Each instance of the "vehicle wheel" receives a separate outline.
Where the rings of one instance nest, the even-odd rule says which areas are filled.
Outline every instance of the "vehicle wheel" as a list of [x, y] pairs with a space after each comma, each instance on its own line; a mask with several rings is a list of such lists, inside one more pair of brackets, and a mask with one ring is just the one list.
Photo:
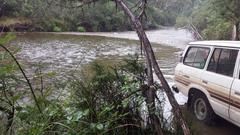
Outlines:
[[203, 93], [198, 92], [194, 94], [192, 98], [191, 109], [198, 120], [202, 121], [207, 124], [212, 124], [212, 123], [215, 118], [215, 114], [207, 98]]

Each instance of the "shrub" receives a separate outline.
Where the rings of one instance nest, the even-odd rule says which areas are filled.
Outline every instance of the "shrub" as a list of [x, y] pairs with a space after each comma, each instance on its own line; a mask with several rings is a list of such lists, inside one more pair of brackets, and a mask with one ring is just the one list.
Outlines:
[[[54, 87], [49, 88], [50, 90], [44, 90], [45, 93], [39, 95], [38, 100], [42, 113], [38, 109], [38, 107], [34, 104], [17, 105], [15, 111], [13, 127], [12, 131], [19, 135], [30, 134], [28, 135], [47, 134], [53, 134], [57, 135], [64, 134], [116, 134], [145, 134], [146, 130], [142, 124], [141, 126], [142, 120], [141, 109], [144, 99], [141, 95], [140, 87], [144, 80], [144, 69], [137, 59], [126, 61], [128, 66], [124, 65], [118, 68], [114, 68], [102, 66], [94, 62], [91, 67], [92, 71], [92, 76], [87, 76], [81, 75], [81, 78], [73, 76], [67, 83], [67, 87], [64, 87], [66, 91], [72, 94], [64, 99], [53, 98], [49, 93], [52, 91], [56, 91], [59, 89]], [[20, 95], [16, 92], [17, 97], [13, 97], [14, 102], [18, 102], [19, 99], [27, 96], [25, 95]], [[1, 127], [5, 126], [0, 124], [0, 128], [6, 130]], [[42, 95], [50, 95], [50, 97], [44, 96]], [[0, 98], [4, 98], [1, 94]], [[14, 85], [10, 86], [14, 88]]]
[[210, 23], [207, 28], [203, 30], [202, 34], [203, 34], [204, 39], [213, 40], [229, 40], [231, 37], [232, 24], [231, 23], [221, 19], [216, 19], [216, 21], [213, 21], [211, 25]]
[[[77, 125], [73, 124], [71, 128], [76, 129], [79, 133], [81, 130], [83, 134], [99, 134], [103, 133], [116, 134], [124, 134], [128, 132], [130, 134], [143, 134], [144, 129], [143, 129], [141, 124], [142, 118], [140, 109], [142, 104], [144, 100], [141, 96], [141, 91], [138, 90], [142, 82], [135, 76], [135, 72], [141, 70], [140, 66], [136, 66], [132, 60], [131, 63], [132, 66], [124, 66], [120, 68], [115, 68], [105, 67], [94, 62], [91, 67], [92, 73], [91, 77], [85, 76], [80, 79], [74, 79], [71, 84], [70, 88], [72, 92], [71, 105], [75, 107], [77, 111], [83, 112], [87, 112], [87, 115], [81, 117], [80, 121], [84, 121], [84, 123], [80, 123]], [[134, 70], [133, 68], [138, 68]], [[140, 76], [138, 74], [136, 76]]]
[[54, 32], [62, 32], [62, 29], [60, 27], [56, 26], [54, 26], [53, 29]]
[[183, 27], [189, 24], [189, 18], [188, 18], [184, 16], [178, 16], [176, 20], [176, 24], [175, 25], [177, 28], [182, 27]]
[[85, 28], [81, 26], [79, 26], [78, 28], [77, 26], [77, 31], [80, 32], [86, 32]]

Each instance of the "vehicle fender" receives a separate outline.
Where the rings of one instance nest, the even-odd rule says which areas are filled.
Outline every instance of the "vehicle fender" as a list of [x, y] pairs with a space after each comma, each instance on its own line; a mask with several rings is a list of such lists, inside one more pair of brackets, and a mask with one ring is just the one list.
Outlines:
[[202, 92], [209, 98], [210, 96], [209, 92], [206, 90], [207, 89], [203, 87], [195, 84], [190, 84], [189, 89], [189, 93], [191, 89], [197, 89]]
[[208, 100], [212, 108], [212, 105], [210, 101], [210, 97], [211, 97], [209, 93], [206, 89], [206, 88], [203, 87], [195, 84], [191, 84], [189, 87], [188, 94], [188, 99], [189, 101], [188, 102], [192, 101], [191, 100], [190, 94], [192, 90], [197, 90], [202, 92], [203, 93], [204, 93]]

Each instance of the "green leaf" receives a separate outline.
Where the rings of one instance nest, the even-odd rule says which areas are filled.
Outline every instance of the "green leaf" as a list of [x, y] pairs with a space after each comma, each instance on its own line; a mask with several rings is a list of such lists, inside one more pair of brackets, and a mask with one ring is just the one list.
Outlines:
[[83, 112], [81, 111], [79, 111], [75, 113], [72, 119], [72, 121], [77, 121], [81, 118], [83, 117]]
[[83, 116], [87, 116], [89, 113], [90, 112], [89, 109], [87, 109], [83, 112]]
[[4, 36], [1, 38], [0, 39], [0, 44], [2, 44], [2, 45], [7, 43], [14, 39], [16, 36], [14, 34], [10, 33], [11, 34], [8, 34]]
[[19, 94], [12, 97], [13, 102], [15, 102], [20, 99], [21, 95]]
[[101, 124], [97, 124], [96, 127], [98, 130], [103, 130], [104, 127], [103, 124], [99, 123]]

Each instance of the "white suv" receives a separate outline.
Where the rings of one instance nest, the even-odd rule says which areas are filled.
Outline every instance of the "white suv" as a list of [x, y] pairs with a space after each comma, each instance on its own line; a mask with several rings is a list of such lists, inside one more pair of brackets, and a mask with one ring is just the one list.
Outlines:
[[240, 127], [240, 75], [239, 71], [240, 69], [240, 41], [199, 41], [197, 42], [191, 42], [186, 48], [181, 59], [181, 61], [177, 66], [175, 70], [175, 77], [174, 77], [176, 85], [175, 89], [179, 90], [181, 92], [188, 97], [188, 107], [190, 107], [194, 113], [197, 119], [209, 123], [213, 119], [215, 114], [216, 114]]

